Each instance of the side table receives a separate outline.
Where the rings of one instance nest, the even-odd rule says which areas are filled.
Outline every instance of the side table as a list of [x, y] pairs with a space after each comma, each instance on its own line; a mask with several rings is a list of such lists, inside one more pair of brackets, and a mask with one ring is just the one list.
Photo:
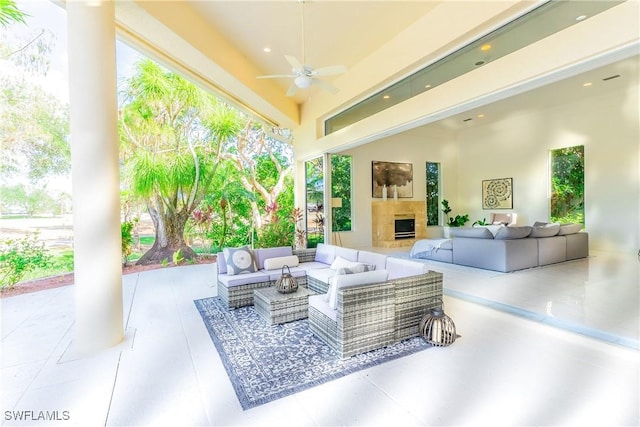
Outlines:
[[301, 319], [308, 317], [308, 297], [316, 293], [300, 286], [297, 291], [293, 293], [283, 294], [277, 291], [274, 286], [256, 289], [254, 292], [254, 304], [256, 312], [263, 318], [272, 325], [279, 324]]

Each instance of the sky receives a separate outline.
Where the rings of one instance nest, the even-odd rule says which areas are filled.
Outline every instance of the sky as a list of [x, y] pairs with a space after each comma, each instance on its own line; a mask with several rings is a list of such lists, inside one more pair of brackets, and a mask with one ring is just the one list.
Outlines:
[[[40, 85], [63, 102], [68, 102], [68, 63], [67, 44], [66, 11], [61, 7], [49, 0], [16, 0], [19, 9], [30, 15], [26, 19], [26, 25], [17, 24], [10, 27], [13, 36], [36, 34], [43, 28], [51, 31], [55, 36], [55, 46], [51, 54], [50, 70], [46, 76], [36, 80]], [[116, 46], [118, 81], [128, 77], [133, 73], [135, 64], [142, 56], [124, 43], [117, 41]]]
[[[16, 0], [18, 8], [29, 15], [25, 20], [27, 25], [13, 24], [7, 29], [9, 38], [31, 39], [43, 29], [51, 31], [55, 37], [55, 44], [50, 55], [50, 67], [46, 76], [38, 77], [29, 77], [33, 82], [38, 84], [46, 91], [65, 103], [69, 103], [68, 72], [67, 36], [66, 10], [49, 0]], [[136, 51], [120, 41], [116, 41], [116, 52], [118, 83], [132, 75], [134, 71], [135, 63], [144, 57]], [[70, 176], [52, 178], [47, 184], [47, 188], [53, 192], [66, 192], [71, 194], [71, 181]], [[12, 65], [5, 62], [0, 64], [3, 67]]]

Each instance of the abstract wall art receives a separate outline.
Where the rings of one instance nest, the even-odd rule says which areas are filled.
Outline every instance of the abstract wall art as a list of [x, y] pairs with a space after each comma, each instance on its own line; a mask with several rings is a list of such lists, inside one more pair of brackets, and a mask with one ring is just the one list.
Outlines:
[[513, 209], [513, 178], [501, 178], [499, 179], [482, 180], [482, 209]]
[[413, 167], [412, 163], [398, 163], [378, 161], [372, 161], [372, 198], [413, 198]]

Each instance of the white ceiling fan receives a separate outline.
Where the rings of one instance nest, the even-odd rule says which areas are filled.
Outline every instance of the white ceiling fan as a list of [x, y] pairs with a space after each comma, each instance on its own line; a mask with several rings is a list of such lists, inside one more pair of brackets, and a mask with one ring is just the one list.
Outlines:
[[302, 51], [302, 61], [291, 55], [285, 55], [285, 58], [292, 68], [291, 74], [272, 75], [258, 76], [259, 79], [276, 78], [294, 78], [293, 82], [287, 91], [286, 96], [292, 96], [296, 93], [298, 89], [304, 89], [308, 88], [312, 85], [316, 85], [331, 93], [336, 93], [340, 90], [332, 85], [318, 78], [323, 76], [336, 75], [346, 72], [346, 67], [342, 65], [329, 66], [316, 69], [305, 63], [305, 40], [304, 17], [304, 6], [305, 0], [298, 0], [301, 5]]

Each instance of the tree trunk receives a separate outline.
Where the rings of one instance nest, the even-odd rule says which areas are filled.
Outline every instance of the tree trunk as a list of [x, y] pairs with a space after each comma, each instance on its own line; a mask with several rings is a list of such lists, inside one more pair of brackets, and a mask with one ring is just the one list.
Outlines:
[[174, 253], [180, 250], [183, 259], [193, 259], [198, 255], [187, 245], [184, 239], [184, 230], [188, 216], [181, 212], [176, 213], [168, 212], [160, 212], [153, 207], [149, 206], [148, 210], [155, 227], [155, 241], [153, 245], [135, 264], [139, 265], [160, 264], [164, 262], [172, 262]]

